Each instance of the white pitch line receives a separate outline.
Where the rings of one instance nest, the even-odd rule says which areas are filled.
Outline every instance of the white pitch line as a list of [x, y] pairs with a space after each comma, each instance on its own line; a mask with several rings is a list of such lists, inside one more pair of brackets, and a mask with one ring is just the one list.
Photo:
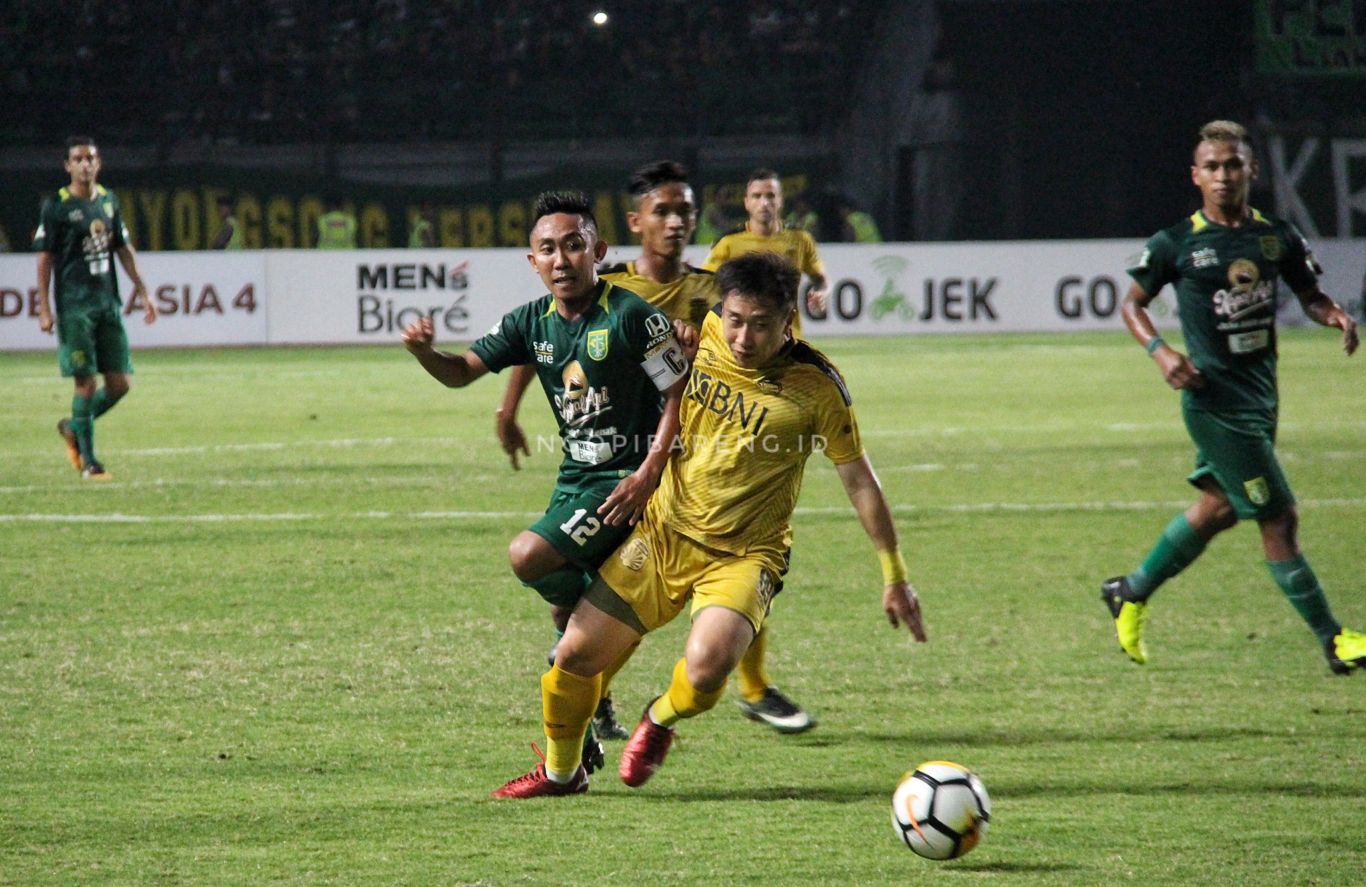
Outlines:
[[[97, 523], [120, 524], [292, 522], [303, 521], [405, 520], [524, 520], [539, 517], [543, 512], [525, 511], [423, 511], [409, 512], [373, 510], [346, 513], [306, 512], [171, 515], [101, 514], [0, 514], [0, 523]], [[1180, 508], [1190, 503], [1186, 500], [1164, 501], [1052, 502], [985, 502], [922, 506], [916, 505], [896, 505], [892, 510], [899, 514], [946, 513], [1007, 513], [1141, 511]], [[1302, 500], [1299, 505], [1304, 508], [1366, 508], [1366, 498]], [[799, 507], [795, 512], [798, 517], [853, 516], [850, 507]]]

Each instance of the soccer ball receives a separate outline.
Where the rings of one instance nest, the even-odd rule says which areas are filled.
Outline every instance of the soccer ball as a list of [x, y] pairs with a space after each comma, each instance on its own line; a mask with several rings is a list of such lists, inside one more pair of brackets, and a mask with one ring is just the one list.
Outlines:
[[892, 824], [897, 834], [912, 851], [925, 858], [937, 860], [953, 859], [968, 853], [986, 833], [990, 820], [991, 801], [980, 779], [968, 769], [956, 763], [944, 761], [931, 761], [922, 764], [902, 777], [892, 796]]

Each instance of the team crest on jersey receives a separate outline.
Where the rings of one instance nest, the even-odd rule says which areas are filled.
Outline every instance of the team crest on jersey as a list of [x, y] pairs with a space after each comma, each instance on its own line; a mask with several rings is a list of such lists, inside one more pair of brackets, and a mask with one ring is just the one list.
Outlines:
[[1268, 484], [1264, 477], [1258, 477], [1244, 482], [1244, 487], [1249, 500], [1253, 504], [1257, 506], [1262, 506], [1267, 504], [1270, 500], [1270, 493]]
[[596, 361], [601, 361], [607, 356], [609, 343], [609, 330], [604, 329], [600, 330], [590, 330], [587, 335], [586, 342], [587, 356]]
[[1259, 242], [1263, 257], [1272, 262], [1278, 261], [1283, 255], [1282, 245], [1279, 239], [1275, 236], [1261, 236]]

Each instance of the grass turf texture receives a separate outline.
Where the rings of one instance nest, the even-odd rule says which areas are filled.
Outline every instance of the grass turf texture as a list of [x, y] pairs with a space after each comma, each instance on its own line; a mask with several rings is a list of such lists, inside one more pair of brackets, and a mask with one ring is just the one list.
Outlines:
[[[821, 343], [846, 373], [924, 605], [930, 644], [916, 647], [882, 618], [877, 564], [828, 462], [810, 462], [788, 586], [775, 605], [770, 669], [781, 687], [821, 717], [814, 732], [787, 738], [740, 718], [733, 686], [717, 710], [685, 724], [667, 764], [644, 789], [629, 790], [614, 776], [619, 743], [586, 798], [495, 803], [488, 791], [535, 763], [527, 743], [539, 738], [538, 677], [551, 636], [544, 605], [509, 576], [504, 544], [545, 506], [557, 456], [541, 451], [514, 474], [493, 442], [492, 419], [502, 380], [448, 393], [399, 348], [139, 352], [133, 394], [98, 424], [98, 451], [116, 480], [83, 484], [67, 465], [54, 425], [71, 401], [51, 355], [0, 355], [0, 649], [0, 785], [0, 882], [19, 884], [246, 883], [915, 883], [1070, 884], [1135, 883], [1342, 884], [1359, 881], [1366, 844], [1366, 675], [1331, 679], [1317, 646], [1265, 572], [1254, 527], [1235, 528], [1153, 600], [1149, 667], [1132, 666], [1119, 650], [1097, 591], [1100, 579], [1132, 568], [1191, 492], [1183, 480], [1192, 458], [1173, 394], [1127, 335], [839, 339]], [[1302, 505], [1301, 539], [1342, 621], [1366, 628], [1359, 555], [1366, 508], [1361, 359], [1345, 361], [1331, 332], [1283, 334], [1281, 454]], [[996, 805], [985, 843], [959, 862], [927, 863], [903, 849], [889, 827], [889, 794], [902, 771], [927, 758], [955, 759], [979, 771]], [[686, 630], [683, 619], [646, 640], [615, 686], [618, 709], [627, 725], [665, 684]], [[523, 410], [529, 434], [553, 433], [538, 395]]]

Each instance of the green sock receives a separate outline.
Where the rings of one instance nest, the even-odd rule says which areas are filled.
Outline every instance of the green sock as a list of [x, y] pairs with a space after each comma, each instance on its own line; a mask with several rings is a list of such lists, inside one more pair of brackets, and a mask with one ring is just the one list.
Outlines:
[[1341, 626], [1334, 618], [1322, 588], [1314, 572], [1302, 554], [1282, 561], [1267, 561], [1267, 568], [1287, 599], [1312, 630], [1321, 643], [1327, 643], [1341, 631]]
[[70, 425], [75, 436], [84, 464], [88, 465], [96, 461], [94, 453], [93, 434], [94, 416], [92, 412], [92, 397], [74, 396], [72, 403], [72, 413]]
[[91, 412], [92, 418], [98, 418], [118, 403], [121, 398], [111, 397], [107, 392], [107, 388], [101, 387], [96, 392], [93, 398], [92, 403]]
[[1199, 536], [1183, 514], [1179, 514], [1168, 523], [1154, 546], [1140, 566], [1127, 577], [1133, 600], [1139, 602], [1146, 600], [1161, 584], [1181, 572], [1202, 553], [1207, 542]]

